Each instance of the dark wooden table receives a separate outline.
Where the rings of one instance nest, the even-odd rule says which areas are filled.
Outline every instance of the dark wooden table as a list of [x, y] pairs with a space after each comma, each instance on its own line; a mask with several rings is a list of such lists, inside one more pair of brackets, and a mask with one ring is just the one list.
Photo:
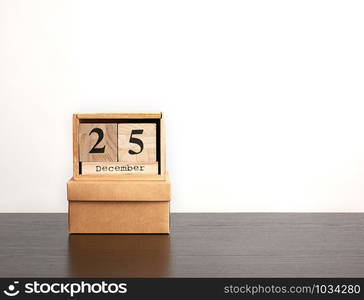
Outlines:
[[67, 235], [67, 214], [0, 214], [0, 277], [234, 277], [364, 277], [364, 214], [300, 214], [244, 213], [204, 214], [172, 214], [172, 235]]

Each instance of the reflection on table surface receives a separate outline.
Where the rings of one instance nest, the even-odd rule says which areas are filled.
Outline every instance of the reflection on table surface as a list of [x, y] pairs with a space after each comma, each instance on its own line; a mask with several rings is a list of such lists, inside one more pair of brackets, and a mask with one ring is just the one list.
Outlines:
[[70, 235], [68, 240], [69, 266], [70, 276], [75, 277], [165, 277], [169, 275], [170, 253], [170, 235]]

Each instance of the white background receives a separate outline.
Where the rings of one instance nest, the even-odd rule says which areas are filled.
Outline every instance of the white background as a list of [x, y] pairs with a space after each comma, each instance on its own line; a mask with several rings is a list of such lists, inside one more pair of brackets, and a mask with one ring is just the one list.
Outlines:
[[49, 1], [0, 1], [0, 94], [1, 108], [0, 179], [1, 189], [0, 212], [66, 212], [66, 181], [72, 176], [72, 112], [87, 112], [163, 111], [167, 117], [169, 169], [173, 185], [172, 212], [250, 212], [254, 211], [349, 212], [364, 212], [364, 6], [362, 1], [198, 1]]

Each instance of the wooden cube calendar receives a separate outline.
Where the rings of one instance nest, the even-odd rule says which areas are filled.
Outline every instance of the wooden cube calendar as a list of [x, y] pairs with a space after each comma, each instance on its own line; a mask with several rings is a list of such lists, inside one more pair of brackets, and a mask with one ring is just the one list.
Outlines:
[[74, 114], [73, 119], [73, 178], [69, 181], [67, 186], [69, 206], [69, 233], [169, 233], [169, 217], [170, 183], [166, 169], [164, 123], [161, 113], [115, 113], [103, 114]]
[[150, 179], [159, 180], [165, 176], [165, 149], [164, 124], [161, 113], [145, 113], [125, 114], [74, 114], [73, 148], [74, 160], [74, 179], [105, 179], [118, 180], [131, 179], [124, 176], [139, 175], [135, 179]]

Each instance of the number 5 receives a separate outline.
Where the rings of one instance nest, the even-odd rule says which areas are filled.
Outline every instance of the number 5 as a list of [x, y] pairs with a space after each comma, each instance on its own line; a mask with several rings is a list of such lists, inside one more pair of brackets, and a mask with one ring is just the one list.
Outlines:
[[135, 155], [141, 153], [143, 151], [144, 147], [143, 141], [138, 138], [133, 137], [133, 134], [141, 134], [143, 133], [143, 129], [138, 129], [140, 130], [132, 130], [131, 133], [129, 141], [129, 143], [133, 143], [139, 145], [140, 147], [140, 151], [138, 152], [132, 151], [134, 150], [129, 150], [128, 153], [132, 155]]

